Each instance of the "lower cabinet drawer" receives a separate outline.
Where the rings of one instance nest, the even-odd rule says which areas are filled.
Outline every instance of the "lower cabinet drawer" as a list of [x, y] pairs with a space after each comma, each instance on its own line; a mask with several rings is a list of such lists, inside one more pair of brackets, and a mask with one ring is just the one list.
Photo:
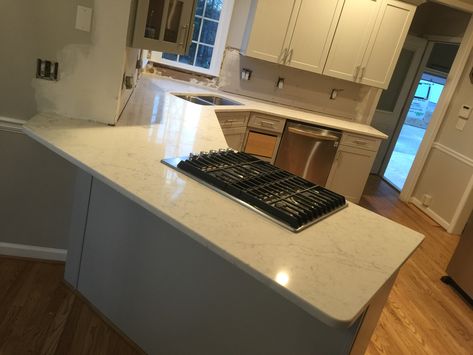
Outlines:
[[377, 138], [373, 138], [354, 134], [350, 133], [344, 133], [341, 140], [340, 144], [342, 145], [355, 147], [372, 151], [377, 151], [379, 147], [381, 140]]
[[285, 119], [272, 116], [265, 115], [257, 113], [252, 113], [249, 119], [248, 126], [276, 132], [281, 133], [284, 129]]
[[249, 130], [244, 150], [247, 153], [269, 158], [272, 158], [276, 148], [278, 141], [278, 136], [265, 133], [257, 132]]

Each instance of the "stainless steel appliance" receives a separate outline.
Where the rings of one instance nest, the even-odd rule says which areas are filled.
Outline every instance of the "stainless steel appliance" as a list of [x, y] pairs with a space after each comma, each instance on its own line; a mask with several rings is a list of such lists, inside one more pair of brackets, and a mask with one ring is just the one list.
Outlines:
[[337, 150], [342, 133], [338, 131], [325, 129], [314, 126], [291, 122], [286, 125], [274, 165], [319, 185], [324, 186], [329, 175]]
[[196, 155], [192, 154], [187, 158], [174, 158], [161, 160], [163, 163], [183, 173], [271, 219], [289, 229], [297, 232], [347, 206], [344, 197], [276, 167], [249, 154], [226, 149], [217, 151], [203, 152]]
[[459, 243], [447, 268], [447, 276], [442, 277], [442, 281], [451, 285], [459, 291], [469, 303], [473, 305], [473, 212], [463, 232]]

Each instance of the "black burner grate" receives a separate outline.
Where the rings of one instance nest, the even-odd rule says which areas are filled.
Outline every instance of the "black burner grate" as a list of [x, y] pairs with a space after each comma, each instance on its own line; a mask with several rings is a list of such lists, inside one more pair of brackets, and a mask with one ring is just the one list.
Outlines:
[[299, 230], [303, 227], [316, 221], [346, 206], [346, 199], [342, 196], [254, 157], [246, 153], [229, 150], [221, 150], [191, 156], [187, 159], [179, 162], [177, 167], [195, 177], [262, 211], [285, 224], [294, 230]]

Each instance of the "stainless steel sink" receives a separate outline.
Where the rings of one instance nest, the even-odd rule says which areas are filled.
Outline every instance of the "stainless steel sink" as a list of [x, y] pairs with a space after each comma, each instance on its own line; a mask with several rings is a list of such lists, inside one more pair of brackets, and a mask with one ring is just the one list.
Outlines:
[[176, 94], [172, 94], [175, 96], [180, 98], [191, 102], [196, 104], [210, 106], [216, 106], [239, 105], [243, 105], [236, 101], [228, 99], [223, 97], [212, 95], [201, 95], [203, 94], [198, 95]]

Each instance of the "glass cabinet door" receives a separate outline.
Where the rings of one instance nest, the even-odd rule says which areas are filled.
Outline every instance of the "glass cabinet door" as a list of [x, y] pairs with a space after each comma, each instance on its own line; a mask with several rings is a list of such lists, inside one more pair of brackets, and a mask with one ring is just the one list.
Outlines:
[[191, 29], [193, 24], [194, 0], [138, 0], [133, 40], [132, 46], [136, 48], [169, 52], [179, 54], [186, 54], [191, 41]]

